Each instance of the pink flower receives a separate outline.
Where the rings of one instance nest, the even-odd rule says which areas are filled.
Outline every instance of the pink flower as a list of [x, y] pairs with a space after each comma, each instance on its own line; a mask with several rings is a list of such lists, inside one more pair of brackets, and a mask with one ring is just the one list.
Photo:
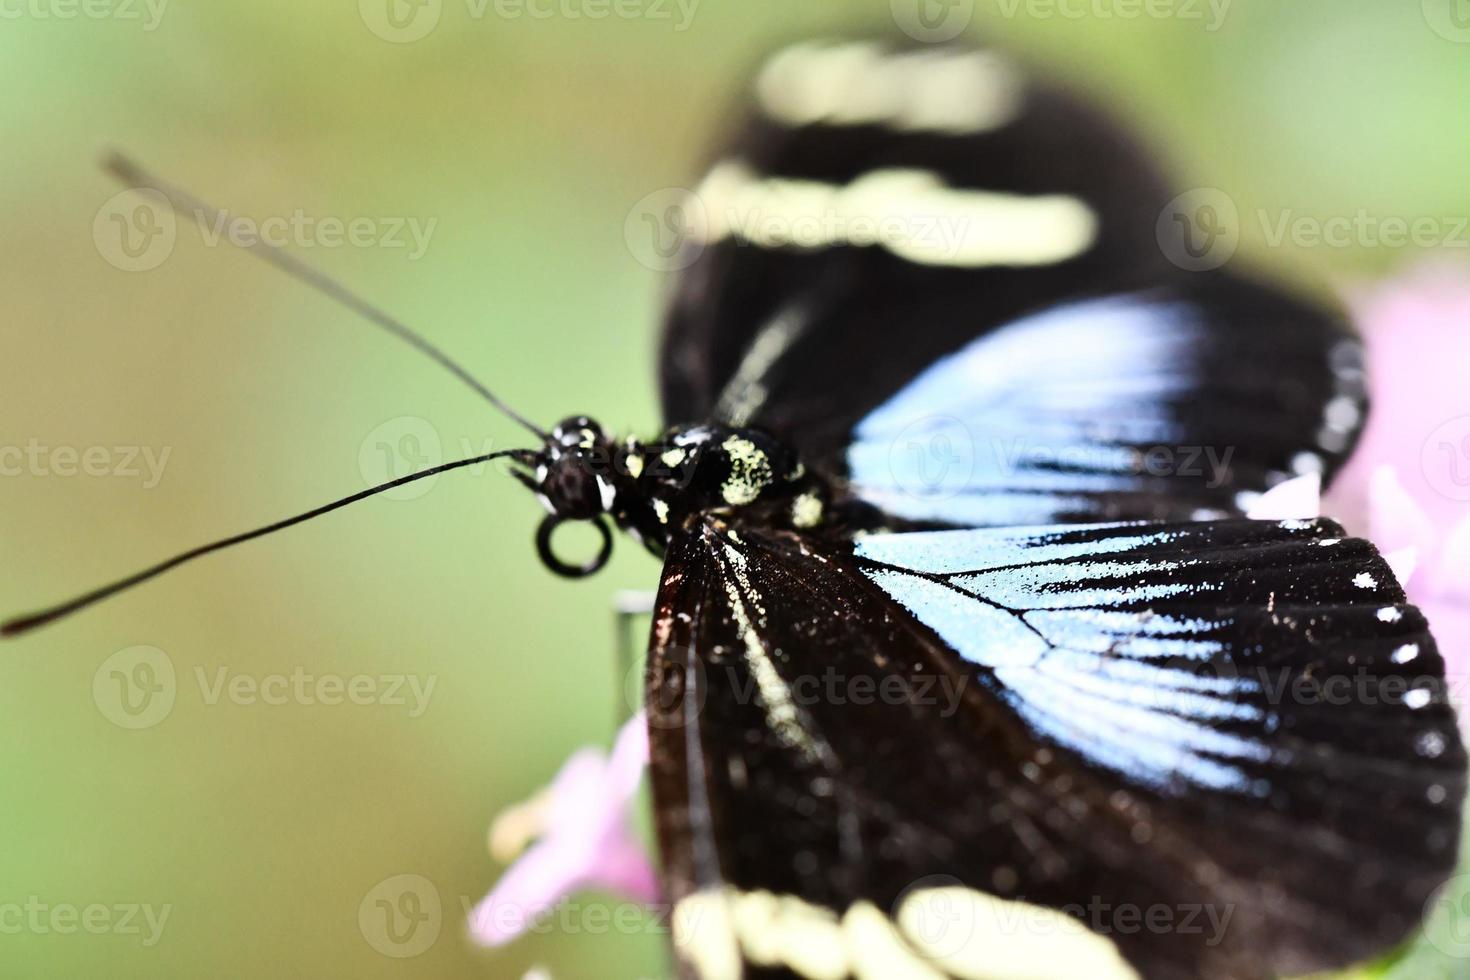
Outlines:
[[1470, 676], [1470, 383], [1470, 267], [1444, 265], [1427, 267], [1356, 297], [1354, 304], [1366, 344], [1371, 409], [1362, 440], [1328, 496], [1327, 507], [1356, 533], [1365, 534], [1390, 556], [1414, 556], [1402, 571], [1410, 600], [1423, 609], [1435, 632], [1452, 686]]
[[649, 857], [631, 825], [630, 810], [649, 760], [646, 720], [639, 712], [620, 731], [610, 757], [592, 747], [578, 751], [564, 765], [549, 788], [526, 803], [503, 812], [491, 829], [491, 851], [497, 858], [515, 863], [470, 914], [471, 933], [478, 942], [493, 946], [505, 944], [526, 931], [571, 893], [586, 889], [603, 890], [648, 904], [657, 900], [660, 891]]
[[1330, 502], [1346, 517], [1366, 518], [1373, 473], [1389, 465], [1435, 527], [1447, 529], [1470, 513], [1470, 409], [1470, 270], [1470, 266], [1433, 264], [1351, 297], [1354, 313], [1366, 343], [1371, 406], [1362, 441], [1334, 486]]

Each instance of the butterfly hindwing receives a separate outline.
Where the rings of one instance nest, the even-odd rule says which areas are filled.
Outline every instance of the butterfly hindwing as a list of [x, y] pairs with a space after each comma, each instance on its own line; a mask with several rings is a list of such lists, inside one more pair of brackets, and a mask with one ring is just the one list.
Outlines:
[[[1238, 522], [872, 535], [854, 544], [727, 524], [711, 516], [674, 539], [657, 607], [648, 676], [654, 798], [678, 953], [692, 977], [1042, 976], [1071, 955], [1077, 976], [1250, 977], [1303, 974], [1373, 954], [1407, 932], [1454, 861], [1465, 763], [1434, 642], [1378, 554], [1328, 522]], [[1132, 928], [1133, 915], [1168, 919], [1169, 927]], [[965, 928], [932, 928], [958, 915]]]

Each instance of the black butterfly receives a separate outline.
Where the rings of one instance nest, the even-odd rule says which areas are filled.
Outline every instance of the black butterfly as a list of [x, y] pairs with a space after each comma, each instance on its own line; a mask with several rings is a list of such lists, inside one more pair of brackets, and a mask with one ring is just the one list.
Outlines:
[[[541, 448], [502, 453], [550, 511], [537, 536], [543, 560], [560, 575], [590, 575], [607, 560], [616, 524], [666, 559], [648, 648], [647, 687], [656, 822], [681, 971], [690, 978], [1259, 977], [1312, 972], [1369, 958], [1406, 936], [1455, 863], [1466, 762], [1432, 635], [1376, 550], [1327, 521], [1242, 520], [1258, 494], [1297, 473], [1332, 474], [1351, 448], [1366, 408], [1359, 346], [1339, 318], [1227, 271], [1185, 274], [1161, 250], [1155, 225], [1171, 195], [1142, 152], [1099, 114], [1032, 81], [993, 51], [831, 42], [789, 48], [760, 70], [751, 120], [718, 156], [680, 221], [688, 238], [662, 344], [662, 396], [669, 429], [654, 443], [612, 439], [592, 419], [574, 417], [543, 434]], [[5, 629], [11, 635], [50, 621], [201, 554], [301, 521], [384, 489], [375, 488], [287, 521], [199, 549]], [[593, 521], [603, 549], [586, 565], [559, 559], [551, 536], [564, 521]], [[496, 398], [407, 328], [349, 297], [354, 305]], [[114, 169], [190, 210], [204, 206], [118, 162]], [[261, 255], [340, 297], [341, 288], [273, 250]]]

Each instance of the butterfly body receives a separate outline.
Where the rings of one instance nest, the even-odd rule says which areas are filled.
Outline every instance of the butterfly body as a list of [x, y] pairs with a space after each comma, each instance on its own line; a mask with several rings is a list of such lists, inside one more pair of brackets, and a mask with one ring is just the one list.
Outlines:
[[[586, 416], [573, 416], [554, 427], [541, 451], [525, 461], [515, 475], [534, 491], [548, 513], [548, 528], [565, 521], [599, 521], [605, 516], [660, 558], [672, 533], [703, 515], [722, 515], [764, 527], [812, 530], [838, 521], [832, 482], [807, 466], [788, 445], [761, 429], [716, 423], [672, 427], [656, 440], [610, 439], [600, 424]], [[597, 567], [583, 566], [578, 574], [589, 574]], [[553, 559], [546, 562], [556, 571], [561, 564]]]

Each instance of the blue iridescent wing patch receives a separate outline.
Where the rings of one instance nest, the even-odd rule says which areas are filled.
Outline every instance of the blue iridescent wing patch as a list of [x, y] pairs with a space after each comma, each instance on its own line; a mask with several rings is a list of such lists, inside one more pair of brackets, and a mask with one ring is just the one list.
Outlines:
[[[858, 423], [846, 452], [847, 474], [858, 497], [903, 520], [957, 526], [1000, 526], [1124, 518], [1213, 519], [1242, 514], [1262, 491], [1294, 475], [1331, 472], [1354, 440], [1364, 410], [1360, 351], [1355, 340], [1305, 330], [1263, 343], [1259, 354], [1249, 354], [1246, 339], [1265, 333], [1259, 325], [1220, 323], [1217, 311], [1180, 295], [1158, 292], [1116, 296], [1063, 306], [1005, 325], [936, 363]], [[1303, 407], [1298, 379], [1312, 378], [1321, 386], [1320, 404]], [[1289, 374], [1274, 375], [1255, 360], [1266, 354], [1294, 366]]]
[[[1322, 750], [1292, 745], [1300, 714], [1318, 706], [1293, 704], [1305, 676], [1307, 692], [1353, 704], [1392, 676], [1401, 703], [1391, 706], [1405, 722], [1424, 708], [1446, 717], [1438, 660], [1421, 618], [1402, 606], [1403, 594], [1388, 568], [1365, 541], [1345, 539], [1336, 524], [1316, 522], [1144, 525], [939, 532], [870, 536], [855, 545], [866, 575], [969, 662], [984, 668], [1004, 700], [1045, 737], [1132, 781], [1173, 794], [1203, 788], [1268, 797], [1274, 792], [1273, 769], [1300, 767], [1302, 757], [1319, 758]], [[1351, 643], [1352, 657], [1333, 660], [1334, 643]]]

